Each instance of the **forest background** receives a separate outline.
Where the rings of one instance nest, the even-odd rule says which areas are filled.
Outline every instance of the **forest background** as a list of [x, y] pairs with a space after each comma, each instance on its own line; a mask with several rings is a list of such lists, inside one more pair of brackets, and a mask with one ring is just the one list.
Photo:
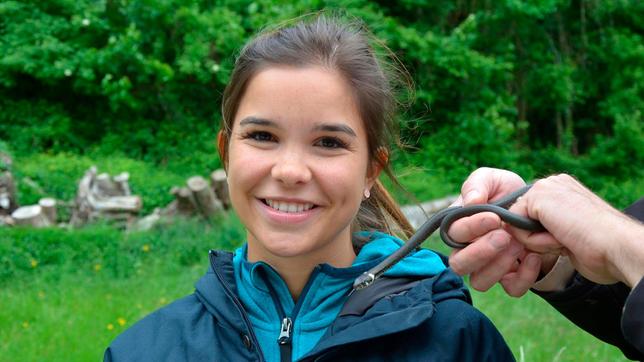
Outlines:
[[[404, 148], [392, 155], [395, 171], [408, 193], [396, 191], [401, 203], [420, 201], [456, 193], [465, 177], [480, 165], [512, 169], [528, 180], [559, 172], [571, 173], [620, 209], [644, 195], [644, 42], [644, 1], [559, 0], [311, 1], [51, 0], [47, 1], [0, 1], [0, 151], [12, 154], [20, 205], [32, 204], [42, 197], [72, 200], [82, 173], [93, 164], [108, 172], [129, 171], [132, 190], [143, 197], [143, 215], [172, 201], [169, 190], [196, 174], [205, 175], [220, 166], [214, 142], [220, 119], [220, 101], [237, 52], [249, 37], [268, 25], [322, 9], [337, 9], [361, 20], [398, 58], [414, 78], [415, 93], [406, 93], [400, 101], [409, 105], [401, 115]], [[236, 247], [245, 237], [234, 215], [226, 215], [211, 223], [185, 220], [144, 233], [124, 233], [102, 224], [74, 231], [0, 228], [0, 360], [84, 360], [100, 358], [102, 350], [117, 333], [160, 305], [191, 291], [192, 283], [206, 266], [205, 249]], [[499, 327], [519, 359], [538, 360], [618, 359], [621, 354], [577, 330], [532, 295], [520, 302], [504, 297], [497, 287], [491, 293], [475, 295], [475, 302]]]

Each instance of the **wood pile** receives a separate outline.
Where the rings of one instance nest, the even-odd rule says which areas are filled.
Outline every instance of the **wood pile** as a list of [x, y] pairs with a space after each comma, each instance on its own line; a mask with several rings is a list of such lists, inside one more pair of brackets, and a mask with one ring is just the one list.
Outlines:
[[129, 174], [125, 172], [115, 176], [111, 176], [106, 173], [98, 174], [96, 166], [92, 166], [85, 174], [79, 183], [71, 219], [70, 224], [75, 227], [81, 226], [87, 223], [102, 219], [106, 219], [115, 223], [120, 226], [128, 227], [135, 221], [142, 206], [142, 201], [140, 196], [132, 195], [128, 182], [129, 178]]
[[174, 196], [174, 200], [163, 209], [157, 209], [151, 214], [143, 218], [137, 222], [134, 228], [138, 230], [147, 230], [151, 228], [163, 219], [170, 219], [177, 216], [190, 217], [200, 217], [207, 220], [230, 207], [230, 202], [226, 177], [224, 170], [214, 170], [210, 176], [210, 182], [203, 177], [199, 176], [190, 177], [186, 182], [185, 186], [176, 186], [171, 188], [170, 193]]

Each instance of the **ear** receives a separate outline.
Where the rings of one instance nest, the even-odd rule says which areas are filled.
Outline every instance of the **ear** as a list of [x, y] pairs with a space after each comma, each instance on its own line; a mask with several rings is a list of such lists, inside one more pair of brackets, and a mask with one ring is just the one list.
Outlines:
[[367, 187], [370, 189], [378, 178], [384, 167], [388, 164], [389, 156], [388, 151], [383, 147], [378, 147], [375, 153], [375, 158], [371, 162], [368, 172], [367, 179]]
[[227, 169], [227, 148], [226, 148], [228, 140], [226, 135], [223, 130], [220, 130], [217, 135], [217, 146], [220, 159], [223, 165], [225, 170]]

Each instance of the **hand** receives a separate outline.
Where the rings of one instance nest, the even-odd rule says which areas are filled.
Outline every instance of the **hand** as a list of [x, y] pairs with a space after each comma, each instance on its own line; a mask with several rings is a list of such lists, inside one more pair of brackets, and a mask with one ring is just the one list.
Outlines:
[[[533, 285], [537, 278], [542, 265], [549, 270], [556, 260], [556, 256], [548, 255], [541, 256], [534, 253], [527, 252], [522, 244], [518, 242], [506, 231], [502, 227], [502, 223], [499, 217], [492, 213], [481, 213], [457, 221], [450, 227], [449, 234], [455, 241], [472, 243], [466, 248], [454, 251], [450, 257], [450, 266], [457, 273], [461, 275], [470, 274], [470, 284], [475, 290], [486, 291], [498, 281], [508, 294], [514, 296], [521, 296]], [[509, 171], [489, 168], [480, 168], [473, 172], [464, 183], [461, 190], [461, 195], [455, 205], [468, 205], [492, 202], [526, 185], [521, 177]]]
[[631, 286], [638, 282], [644, 274], [644, 227], [613, 208], [569, 175], [562, 174], [537, 181], [529, 191], [510, 208], [511, 212], [539, 220], [548, 232], [533, 233], [507, 225], [506, 229], [519, 241], [529, 249], [542, 253], [561, 254], [568, 255], [575, 269], [588, 279], [601, 284], [609, 284], [621, 281]]

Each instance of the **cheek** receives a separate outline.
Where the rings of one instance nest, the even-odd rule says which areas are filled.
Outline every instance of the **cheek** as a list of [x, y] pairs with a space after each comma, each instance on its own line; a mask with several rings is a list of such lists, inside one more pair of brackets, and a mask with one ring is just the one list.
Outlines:
[[243, 145], [230, 144], [228, 158], [228, 180], [231, 197], [237, 193], [246, 191], [260, 181], [264, 175], [266, 167], [266, 157], [261, 157], [261, 153], [253, 152], [244, 149]]
[[350, 163], [342, 162], [335, 163], [331, 162], [321, 163], [322, 167], [318, 179], [322, 183], [324, 188], [328, 193], [333, 195], [338, 200], [342, 200], [343, 203], [357, 204], [361, 203], [363, 190], [365, 185], [366, 175], [366, 165], [358, 160], [354, 160]]

